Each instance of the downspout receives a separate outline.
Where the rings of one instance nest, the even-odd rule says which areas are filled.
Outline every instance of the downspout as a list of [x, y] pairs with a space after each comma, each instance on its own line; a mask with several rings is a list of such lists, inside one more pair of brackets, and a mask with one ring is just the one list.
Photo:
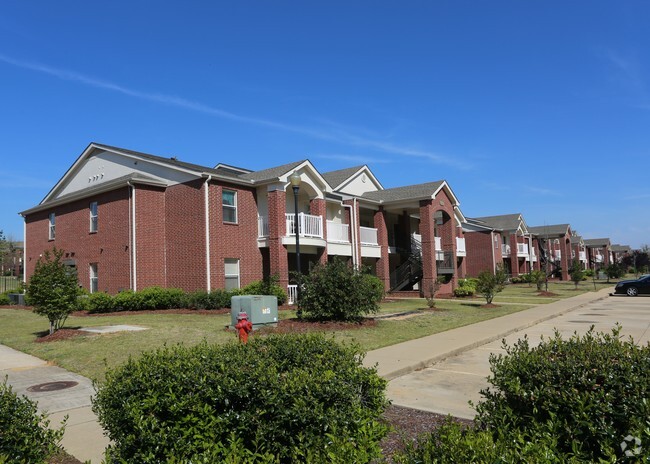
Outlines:
[[353, 199], [352, 215], [352, 219], [354, 224], [354, 230], [353, 228], [354, 236], [354, 248], [353, 250], [355, 259], [353, 261], [356, 267], [360, 267], [360, 259], [359, 252], [360, 245], [359, 240], [360, 242], [359, 232], [358, 227], [359, 229], [359, 221], [357, 215], [357, 199], [355, 196]]
[[137, 291], [137, 269], [136, 236], [136, 202], [135, 187], [130, 181], [126, 183], [130, 187], [131, 217], [131, 235], [132, 239], [131, 248], [132, 272], [132, 287], [133, 291]]
[[209, 203], [209, 183], [213, 177], [210, 174], [205, 181], [204, 197], [205, 217], [205, 221], [206, 263], [206, 287], [208, 294], [211, 290], [211, 278], [210, 245], [210, 231], [209, 226], [210, 226]]
[[26, 285], [27, 283], [26, 261], [27, 253], [27, 242], [26, 238], [27, 238], [26, 232], [27, 234], [26, 218], [27, 217], [23, 216], [23, 253], [22, 257], [23, 263], [23, 284]]
[[496, 264], [495, 260], [496, 260], [494, 241], [495, 235], [494, 236], [494, 231], [493, 229], [490, 233], [490, 238], [492, 259], [493, 267], [493, 273], [496, 274]]

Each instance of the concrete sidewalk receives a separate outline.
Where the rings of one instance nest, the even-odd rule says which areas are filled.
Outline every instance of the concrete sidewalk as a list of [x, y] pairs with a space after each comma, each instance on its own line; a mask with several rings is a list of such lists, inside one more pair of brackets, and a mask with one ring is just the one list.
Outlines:
[[514, 332], [519, 331], [566, 313], [594, 301], [607, 297], [612, 290], [608, 288], [595, 292], [589, 292], [555, 302], [537, 306], [501, 317], [492, 319], [379, 349], [368, 352], [364, 360], [364, 365], [369, 366], [377, 365], [379, 375], [389, 381], [417, 370], [425, 368], [445, 359], [490, 342], [501, 339]]
[[40, 359], [0, 344], [0, 378], [8, 377], [8, 383], [19, 396], [23, 395], [38, 403], [39, 410], [49, 413], [51, 427], [59, 426], [64, 417], [68, 416], [62, 445], [67, 452], [83, 462], [102, 463], [103, 452], [109, 441], [105, 436], [91, 408], [91, 396], [95, 394], [92, 383], [89, 379], [52, 365]]

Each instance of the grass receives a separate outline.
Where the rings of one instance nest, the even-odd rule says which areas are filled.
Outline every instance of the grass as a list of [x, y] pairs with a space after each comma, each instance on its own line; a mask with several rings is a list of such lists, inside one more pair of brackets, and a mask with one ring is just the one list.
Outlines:
[[[236, 340], [235, 332], [223, 330], [230, 322], [230, 314], [113, 314], [109, 316], [69, 317], [64, 327], [71, 328], [124, 324], [144, 326], [150, 330], [135, 332], [120, 332], [111, 334], [80, 336], [48, 343], [36, 343], [36, 337], [44, 334], [48, 326], [47, 319], [25, 310], [0, 308], [0, 343], [51, 362], [57, 365], [95, 380], [102, 381], [106, 369], [123, 363], [131, 356], [138, 356], [144, 351], [152, 350], [158, 347], [180, 343], [194, 345], [205, 339], [210, 343], [225, 343]], [[592, 282], [582, 282], [578, 291], [573, 290], [573, 283], [551, 283], [548, 290], [560, 296], [551, 298], [537, 296], [537, 289], [524, 284], [507, 286], [495, 299], [494, 303], [503, 306], [488, 309], [479, 307], [485, 302], [482, 298], [450, 300], [436, 299], [436, 311], [426, 311], [426, 301], [422, 299], [404, 299], [382, 303], [377, 324], [372, 327], [363, 327], [352, 330], [323, 331], [338, 340], [357, 343], [366, 351], [441, 332], [530, 308], [534, 305], [543, 304], [593, 290]], [[295, 318], [295, 311], [279, 311], [280, 319]], [[412, 313], [405, 317], [385, 317], [400, 313]]]

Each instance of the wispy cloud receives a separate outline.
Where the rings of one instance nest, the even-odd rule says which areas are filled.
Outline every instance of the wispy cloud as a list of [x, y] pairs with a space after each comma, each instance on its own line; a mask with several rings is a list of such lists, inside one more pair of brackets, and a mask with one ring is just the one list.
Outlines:
[[650, 199], [650, 193], [642, 193], [640, 194], [627, 196], [623, 199], [626, 200], [635, 200]]
[[482, 182], [482, 185], [486, 188], [495, 191], [506, 191], [511, 189], [506, 185], [501, 183], [491, 182]]
[[35, 177], [29, 177], [7, 171], [0, 172], [0, 190], [30, 189], [49, 189], [52, 185], [52, 179], [46, 179]]
[[618, 51], [611, 49], [606, 49], [604, 53], [605, 58], [616, 72], [616, 79], [621, 86], [628, 92], [633, 100], [632, 105], [639, 108], [650, 109], [650, 95], [646, 81], [643, 75], [641, 64], [636, 56], [630, 53], [624, 54]]
[[341, 154], [315, 154], [314, 157], [320, 159], [339, 160], [347, 162], [357, 163], [362, 164], [384, 164], [393, 162], [393, 160], [376, 158], [377, 157], [367, 157], [355, 155]]
[[13, 66], [52, 76], [65, 81], [75, 82], [92, 87], [117, 93], [134, 98], [206, 114], [228, 120], [295, 133], [319, 139], [357, 147], [372, 149], [386, 153], [423, 159], [433, 163], [443, 165], [462, 170], [471, 169], [473, 165], [456, 157], [410, 146], [403, 145], [349, 132], [340, 127], [334, 130], [321, 127], [312, 127], [241, 115], [202, 103], [174, 95], [146, 92], [129, 88], [112, 82], [71, 71], [46, 65], [41, 63], [24, 61], [0, 54], [0, 61]]
[[563, 195], [560, 192], [544, 188], [537, 187], [533, 186], [525, 186], [524, 189], [530, 193], [537, 194], [535, 195], [550, 196], [554, 196], [558, 197]]

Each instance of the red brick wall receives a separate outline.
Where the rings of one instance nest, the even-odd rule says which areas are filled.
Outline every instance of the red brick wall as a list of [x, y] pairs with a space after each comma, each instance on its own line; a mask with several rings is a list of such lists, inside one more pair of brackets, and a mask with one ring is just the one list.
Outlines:
[[[98, 280], [99, 290], [111, 293], [130, 288], [129, 195], [128, 187], [124, 187], [116, 190], [63, 205], [26, 216], [26, 243], [25, 270], [28, 282], [39, 257], [45, 250], [51, 250], [54, 246], [65, 251], [64, 259], [75, 260], [80, 284], [89, 290], [89, 263], [98, 263]], [[89, 233], [89, 205], [91, 201], [98, 201], [98, 232]], [[56, 213], [56, 237], [53, 241], [48, 240], [48, 217], [50, 212]]]
[[381, 248], [381, 257], [377, 260], [375, 268], [377, 277], [383, 282], [386, 290], [390, 289], [390, 269], [388, 237], [388, 233], [386, 217], [386, 213], [381, 206], [380, 209], [374, 213], [374, 226], [377, 230], [377, 238], [378, 244]]
[[167, 195], [164, 188], [142, 185], [135, 185], [135, 209], [136, 225], [135, 229], [136, 245], [136, 289], [140, 290], [153, 286], [166, 287], [168, 284], [166, 276], [166, 258], [165, 253], [167, 245], [166, 236], [166, 199]]
[[[225, 288], [225, 271], [224, 262], [226, 258], [239, 259], [240, 273], [240, 286], [243, 287], [252, 282], [263, 278], [263, 257], [257, 241], [258, 235], [258, 211], [255, 190], [233, 185], [212, 183], [210, 187], [210, 229], [211, 243], [210, 247], [211, 265], [211, 288]], [[222, 194], [224, 189], [236, 192], [237, 210], [237, 224], [223, 222]], [[282, 224], [284, 224], [284, 212], [282, 212]], [[286, 249], [284, 253], [286, 262]]]
[[467, 277], [477, 277], [480, 272], [487, 270], [493, 273], [494, 269], [493, 252], [494, 244], [491, 232], [466, 232], [465, 235], [467, 255], [466, 259], [467, 273]]
[[288, 263], [287, 251], [282, 242], [282, 238], [286, 233], [286, 193], [283, 191], [276, 190], [268, 193], [269, 246], [269, 261], [271, 274], [279, 276], [279, 285], [285, 289], [289, 282]]

